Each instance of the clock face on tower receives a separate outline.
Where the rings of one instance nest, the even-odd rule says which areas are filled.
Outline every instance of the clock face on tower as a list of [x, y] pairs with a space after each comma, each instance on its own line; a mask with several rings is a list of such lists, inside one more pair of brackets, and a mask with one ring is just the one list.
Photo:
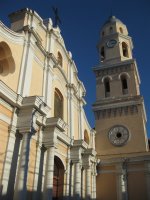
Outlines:
[[113, 48], [117, 43], [118, 42], [114, 39], [112, 39], [108, 41], [107, 42], [106, 44], [108, 48]]
[[129, 132], [127, 128], [121, 125], [117, 125], [113, 127], [112, 127], [108, 133], [108, 136], [109, 140], [111, 143], [112, 144], [116, 146], [122, 146], [126, 144], [126, 143], [129, 139]]

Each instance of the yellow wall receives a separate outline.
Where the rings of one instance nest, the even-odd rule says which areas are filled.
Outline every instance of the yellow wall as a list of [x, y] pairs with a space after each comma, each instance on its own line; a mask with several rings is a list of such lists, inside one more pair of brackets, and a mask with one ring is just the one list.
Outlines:
[[[142, 152], [146, 151], [146, 146], [144, 133], [143, 126], [143, 122], [141, 116], [141, 112], [138, 113], [138, 114], [122, 116], [120, 118], [120, 116], [108, 118], [101, 119], [96, 121], [96, 131], [97, 129], [96, 138], [96, 149], [98, 153], [98, 154], [105, 155], [112, 154], [125, 153]], [[130, 138], [126, 145], [125, 145], [122, 147], [117, 147], [111, 144], [108, 138], [108, 133], [112, 126], [113, 127], [115, 125], [119, 125], [117, 124], [126, 126], [129, 130], [130, 134]], [[137, 143], [138, 145], [138, 146], [136, 145]]]
[[[9, 134], [8, 131], [9, 124], [8, 124], [5, 122], [1, 120], [0, 121], [0, 180], [2, 177], [4, 162], [6, 154]], [[0, 105], [0, 114], [2, 114], [11, 119], [12, 115], [12, 111], [11, 111], [2, 105]]]
[[0, 42], [5, 41], [10, 48], [11, 49], [12, 57], [14, 58], [15, 66], [15, 70], [10, 73], [7, 75], [6, 76], [0, 75], [0, 79], [9, 87], [14, 91], [16, 92], [18, 87], [19, 76], [20, 72], [20, 68], [22, 56], [23, 49], [23, 45], [14, 44], [14, 43], [9, 40], [5, 39], [1, 37], [0, 38]]
[[32, 76], [31, 83], [30, 92], [30, 96], [35, 96], [33, 95], [42, 96], [42, 92], [43, 78], [43, 71], [42, 67], [37, 64], [36, 61], [33, 61]]
[[[146, 176], [144, 172], [143, 172], [137, 171], [139, 172], [129, 172], [128, 175], [128, 186], [129, 200], [148, 200], [147, 193], [146, 179], [145, 175]], [[138, 170], [138, 166], [136, 166], [137, 168]]]
[[62, 46], [62, 45], [59, 44], [59, 42], [55, 42], [54, 49], [52, 49], [53, 52], [57, 60], [58, 52], [62, 53], [61, 54], [63, 59], [63, 64], [62, 68], [64, 71], [66, 75], [67, 78], [68, 76], [68, 59], [66, 55], [66, 52]]
[[[37, 153], [36, 142], [34, 139], [31, 139], [30, 146], [29, 162], [28, 169], [27, 185], [27, 189], [28, 191], [32, 191], [33, 189], [34, 180], [35, 172], [36, 156], [37, 156], [36, 153]], [[30, 199], [30, 197], [27, 198]]]
[[8, 137], [8, 124], [0, 120], [0, 179], [2, 178], [4, 163], [5, 158], [7, 149]]
[[[116, 175], [112, 173], [109, 173], [101, 174], [101, 171], [100, 174], [97, 175], [96, 182], [97, 198], [97, 200], [115, 200], [117, 199], [117, 195], [116, 180]], [[111, 167], [104, 167], [106, 168], [101, 168], [101, 170], [112, 170], [115, 168]]]

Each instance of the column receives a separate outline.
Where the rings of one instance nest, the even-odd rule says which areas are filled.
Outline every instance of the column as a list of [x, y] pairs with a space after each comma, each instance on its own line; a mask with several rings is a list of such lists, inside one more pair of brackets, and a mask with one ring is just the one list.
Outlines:
[[81, 199], [85, 199], [86, 195], [86, 187], [85, 189], [86, 185], [85, 183], [86, 175], [85, 170], [83, 167], [81, 170]]
[[15, 133], [16, 131], [14, 127], [11, 127], [11, 130], [9, 132], [9, 139], [7, 148], [6, 155], [4, 163], [3, 173], [2, 180], [2, 184], [3, 188], [2, 193], [3, 196], [6, 196], [7, 193], [7, 197], [9, 195], [10, 191], [8, 191], [9, 182], [11, 181], [11, 190], [14, 185], [14, 184], [10, 179], [9, 181], [10, 177], [9, 179], [10, 176], [11, 166], [15, 164], [11, 162], [13, 161], [12, 160], [14, 153], [14, 149], [15, 149], [14, 147], [16, 138]]
[[[47, 64], [45, 60], [44, 76], [43, 85], [44, 83], [43, 94], [43, 98], [44, 98], [43, 100], [51, 109], [52, 105], [52, 99], [50, 93], [51, 92], [53, 92], [52, 87], [53, 77], [53, 73], [51, 69], [51, 67], [48, 62]], [[51, 113], [51, 110], [50, 111]], [[49, 114], [50, 116], [50, 113]]]
[[27, 36], [27, 40], [24, 44], [23, 56], [21, 65], [21, 69], [20, 73], [18, 89], [17, 93], [21, 94], [23, 96], [29, 96], [31, 80], [32, 78], [32, 64], [34, 53], [35, 46], [35, 42], [30, 32], [29, 34], [28, 32]]
[[65, 182], [66, 180], [65, 184], [66, 188], [65, 186], [65, 192], [64, 192], [66, 199], [70, 200], [68, 199], [70, 198], [69, 195], [69, 188], [71, 187], [70, 178], [71, 175], [70, 170], [71, 169], [70, 166], [70, 159], [68, 159], [67, 162], [67, 168], [66, 173], [66, 177]]
[[79, 121], [78, 119], [79, 127], [79, 136], [80, 138], [78, 139], [84, 139], [84, 134], [83, 131], [84, 133], [83, 128], [82, 124], [83, 126], [83, 121], [82, 110], [82, 106], [83, 106], [81, 101], [79, 101]]
[[67, 86], [67, 96], [68, 94], [67, 99], [68, 113], [67, 112], [68, 116], [68, 120], [69, 128], [68, 132], [69, 130], [69, 135], [71, 139], [74, 138], [74, 132], [73, 134], [74, 125], [74, 121], [72, 120], [73, 118], [73, 109], [74, 111], [73, 102], [73, 91], [72, 86], [73, 85], [69, 84]]
[[96, 131], [93, 129], [91, 129], [92, 141], [92, 148], [95, 149], [95, 137]]
[[91, 170], [90, 166], [86, 168], [85, 167], [86, 181], [86, 200], [90, 200], [91, 198]]
[[36, 161], [35, 170], [34, 180], [33, 193], [32, 200], [41, 200], [43, 191], [42, 190], [43, 173], [44, 163], [44, 154], [46, 149], [44, 147], [37, 143]]
[[52, 200], [53, 190], [53, 181], [54, 165], [54, 154], [55, 148], [56, 147], [52, 146], [48, 148], [47, 151], [46, 167], [45, 180], [44, 185], [44, 189], [43, 200]]
[[74, 173], [75, 171], [74, 178], [75, 178], [74, 183], [74, 199], [77, 200], [81, 199], [81, 166], [80, 162], [76, 162], [75, 165], [75, 169]]
[[92, 200], [96, 200], [96, 173], [93, 173], [92, 176], [92, 185], [93, 183], [92, 188]]
[[125, 166], [123, 166], [124, 164], [120, 165], [118, 165], [117, 168], [118, 168], [117, 181], [117, 192], [118, 200], [128, 200], [128, 196], [127, 185], [127, 171]]
[[21, 150], [19, 162], [18, 171], [17, 175], [15, 191], [14, 195], [14, 199], [17, 200], [25, 200], [26, 198], [26, 190], [27, 190], [26, 186], [28, 170], [29, 155], [30, 147], [30, 142], [31, 134], [29, 133], [22, 133], [23, 135]]
[[[2, 191], [1, 191], [3, 196], [5, 196], [9, 199], [10, 196], [11, 198], [14, 191], [14, 182], [15, 178], [14, 176], [16, 175], [14, 169], [16, 169], [15, 166], [17, 163], [16, 159], [18, 159], [18, 154], [17, 156], [18, 150], [18, 145], [16, 145], [17, 136], [15, 135], [16, 133], [17, 114], [18, 109], [16, 108], [14, 108], [13, 113], [11, 124], [9, 125], [9, 129], [8, 131], [9, 135], [5, 158], [3, 170], [1, 182], [2, 187], [3, 187]], [[12, 160], [14, 159], [14, 154], [16, 155], [15, 160], [12, 164]], [[13, 169], [13, 180], [12, 177], [12, 167]]]

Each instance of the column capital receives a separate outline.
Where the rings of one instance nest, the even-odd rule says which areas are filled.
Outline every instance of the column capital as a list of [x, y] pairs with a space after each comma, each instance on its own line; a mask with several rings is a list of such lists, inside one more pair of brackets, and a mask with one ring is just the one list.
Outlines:
[[53, 130], [50, 130], [46, 128], [44, 131], [43, 138], [43, 139], [42, 143], [45, 148], [48, 149], [51, 147], [55, 147], [57, 144], [57, 132], [56, 134], [55, 130], [51, 129]]
[[89, 170], [88, 169], [92, 171], [91, 166], [92, 165], [88, 165], [84, 164], [85, 165], [82, 165], [85, 170]]
[[11, 125], [9, 125], [8, 130], [9, 132], [14, 134], [15, 135], [16, 134], [16, 130], [17, 130], [15, 126]]
[[82, 161], [79, 159], [73, 159], [71, 160], [73, 164], [78, 164], [79, 163], [82, 167]]

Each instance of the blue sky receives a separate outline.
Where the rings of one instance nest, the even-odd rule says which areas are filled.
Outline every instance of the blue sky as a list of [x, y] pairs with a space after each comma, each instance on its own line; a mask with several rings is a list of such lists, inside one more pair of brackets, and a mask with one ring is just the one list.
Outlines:
[[132, 37], [134, 46], [133, 55], [137, 62], [141, 80], [141, 93], [144, 97], [148, 120], [147, 127], [148, 132], [150, 137], [150, 90], [148, 89], [150, 86], [150, 39], [150, 0], [105, 0], [106, 1], [98, 0], [54, 0], [1, 0], [0, 3], [1, 10], [0, 14], [0, 18], [2, 22], [9, 26], [8, 14], [19, 9], [27, 7], [32, 9], [36, 11], [43, 18], [54, 18], [52, 10], [52, 6], [55, 6], [59, 8], [59, 13], [62, 23], [60, 26], [63, 38], [64, 38], [67, 50], [71, 51], [73, 55], [73, 58], [77, 66], [79, 74], [78, 73], [79, 77], [83, 82], [86, 88], [87, 92], [86, 98], [87, 104], [85, 108], [87, 115], [87, 117], [92, 127], [94, 127], [94, 116], [92, 110], [92, 105], [95, 101], [95, 77], [92, 71], [92, 67], [93, 67], [99, 63], [98, 54], [96, 49], [96, 45], [99, 39], [99, 35], [100, 29], [103, 24], [107, 20], [111, 13], [121, 20], [127, 26], [129, 34]]

